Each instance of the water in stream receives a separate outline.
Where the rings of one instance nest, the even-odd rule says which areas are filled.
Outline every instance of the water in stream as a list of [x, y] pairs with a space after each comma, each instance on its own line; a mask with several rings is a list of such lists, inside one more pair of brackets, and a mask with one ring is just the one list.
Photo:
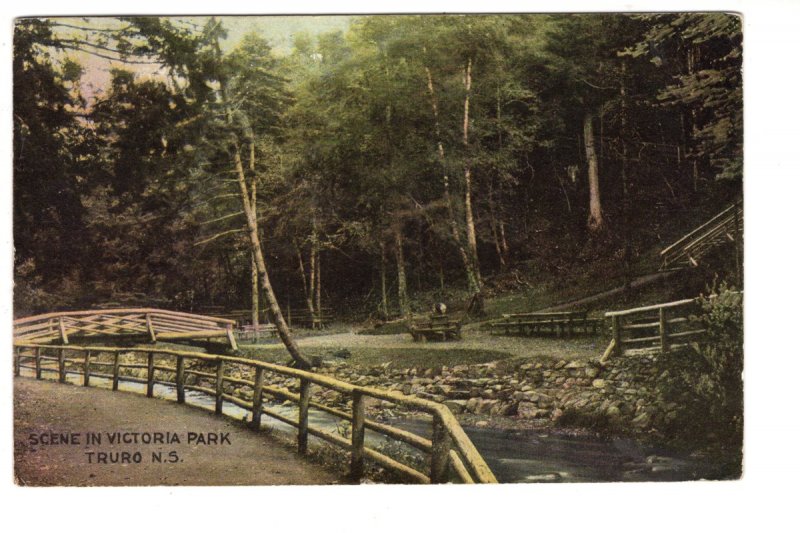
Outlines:
[[[606, 439], [594, 436], [571, 435], [545, 430], [512, 430], [488, 428], [464, 427], [466, 432], [499, 481], [505, 483], [556, 482], [655, 481], [676, 481], [718, 478], [717, 467], [700, 459], [666, 450], [645, 446], [630, 439]], [[329, 414], [311, 409], [309, 413], [309, 426], [336, 434], [339, 430], [339, 419]], [[427, 420], [399, 419], [390, 421], [392, 425], [430, 438], [431, 424]], [[187, 390], [185, 396], [187, 404], [214, 411], [214, 398], [200, 392]], [[292, 436], [295, 431], [293, 427], [264, 415], [261, 427]], [[223, 413], [237, 420], [247, 419], [251, 412], [229, 402], [223, 402]], [[155, 384], [154, 396], [174, 401], [176, 394], [175, 387]], [[388, 437], [367, 430], [366, 442], [369, 447], [378, 447], [391, 441]], [[278, 404], [268, 408], [286, 417], [297, 418], [297, 407]], [[144, 394], [146, 388], [144, 384], [120, 381], [120, 390]], [[111, 380], [92, 376], [91, 385], [111, 389]], [[67, 381], [77, 385], [82, 383], [82, 376], [68, 372]], [[404, 447], [406, 452], [417, 453], [413, 448]], [[23, 375], [33, 376], [32, 372], [23, 370]], [[47, 369], [42, 377], [50, 377]]]

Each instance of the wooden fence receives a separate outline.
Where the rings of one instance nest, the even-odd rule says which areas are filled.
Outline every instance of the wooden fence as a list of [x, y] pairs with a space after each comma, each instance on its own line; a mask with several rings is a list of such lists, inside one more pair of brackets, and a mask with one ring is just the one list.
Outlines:
[[698, 266], [698, 259], [705, 254], [708, 250], [725, 242], [732, 242], [737, 243], [743, 232], [743, 207], [741, 201], [729, 207], [708, 221], [663, 250], [660, 254], [662, 263], [661, 270], [665, 270], [683, 262], [682, 266]]
[[490, 323], [488, 327], [493, 334], [511, 335], [513, 333], [530, 336], [544, 334], [550, 334], [560, 337], [564, 335], [571, 336], [578, 333], [590, 335], [596, 335], [603, 323], [602, 319], [588, 318], [588, 311], [559, 311], [557, 312], [534, 312], [511, 314], [503, 314], [501, 318]]
[[145, 337], [154, 343], [158, 340], [169, 341], [204, 338], [226, 337], [234, 350], [238, 348], [233, 333], [235, 321], [222, 318], [149, 308], [56, 312], [17, 319], [13, 323], [14, 340], [29, 342], [60, 342], [68, 345], [71, 337], [81, 338], [103, 336], [118, 336]]
[[698, 299], [686, 299], [678, 301], [626, 310], [608, 312], [604, 315], [611, 320], [612, 341], [600, 361], [605, 361], [612, 355], [620, 355], [637, 351], [653, 351], [665, 354], [676, 348], [687, 345], [690, 341], [698, 339], [707, 332], [697, 322], [692, 320], [692, 316], [700, 312]]
[[[251, 412], [253, 428], [259, 428], [263, 414], [296, 428], [298, 452], [307, 453], [309, 434], [350, 452], [350, 475], [355, 481], [363, 477], [365, 461], [369, 460], [419, 483], [444, 483], [449, 481], [451, 471], [464, 483], [496, 483], [495, 477], [450, 410], [442, 404], [376, 388], [353, 385], [328, 376], [255, 360], [219, 355], [160, 349], [75, 346], [57, 346], [17, 341], [15, 345], [14, 363], [15, 375], [19, 376], [22, 368], [33, 370], [37, 379], [42, 379], [43, 372], [57, 373], [59, 382], [65, 383], [68, 373], [82, 376], [84, 386], [90, 386], [92, 376], [112, 380], [112, 390], [118, 390], [120, 381], [146, 384], [146, 396], [152, 397], [155, 384], [175, 387], [177, 403], [184, 403], [187, 389], [214, 397], [216, 413], [222, 414], [223, 402], [229, 402]], [[384, 423], [366, 418], [366, 398], [394, 403], [432, 416], [432, 440]], [[365, 430], [371, 430], [425, 452], [429, 458], [429, 469], [425, 473], [365, 445]], [[349, 439], [309, 425], [309, 409], [321, 411], [351, 423], [351, 435]], [[352, 409], [345, 411], [312, 400], [312, 387], [330, 389], [349, 396], [352, 402]], [[298, 418], [293, 420], [264, 406], [265, 395], [283, 401], [288, 400], [298, 406]], [[267, 372], [297, 380], [299, 393], [265, 384], [264, 376]], [[225, 392], [226, 382], [252, 390], [252, 400], [248, 401]], [[187, 374], [214, 383], [213, 388], [186, 384]], [[137, 369], [146, 371], [146, 378], [122, 374], [120, 369]], [[213, 372], [186, 367], [187, 360], [213, 367]], [[132, 354], [137, 361], [122, 360], [121, 354]], [[237, 377], [232, 374], [234, 369], [239, 371]]]

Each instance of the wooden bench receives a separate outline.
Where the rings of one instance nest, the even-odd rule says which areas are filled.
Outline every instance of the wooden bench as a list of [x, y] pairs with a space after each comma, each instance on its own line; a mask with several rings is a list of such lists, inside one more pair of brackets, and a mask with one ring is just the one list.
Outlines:
[[508, 335], [515, 334], [532, 336], [546, 334], [559, 336], [579, 334], [596, 335], [603, 324], [603, 319], [589, 318], [587, 311], [562, 311], [560, 312], [537, 312], [510, 314], [503, 314], [501, 319], [492, 322], [489, 326], [492, 333]]
[[277, 327], [273, 324], [270, 323], [266, 324], [259, 324], [255, 326], [251, 324], [244, 325], [239, 328], [237, 332], [241, 339], [256, 341], [261, 337], [270, 337], [277, 336]]
[[419, 342], [430, 340], [440, 340], [444, 341], [449, 340], [460, 339], [461, 325], [461, 321], [447, 315], [432, 314], [421, 320], [412, 321], [409, 326], [409, 330], [414, 340]]

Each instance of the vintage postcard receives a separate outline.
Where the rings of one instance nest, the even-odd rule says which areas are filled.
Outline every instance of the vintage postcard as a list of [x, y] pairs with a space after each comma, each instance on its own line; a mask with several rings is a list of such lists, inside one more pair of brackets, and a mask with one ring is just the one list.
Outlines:
[[18, 486], [427, 484], [735, 480], [742, 475], [743, 389], [743, 151], [742, 18], [723, 12], [668, 13], [270, 16], [132, 16], [17, 18], [13, 31], [14, 471]]

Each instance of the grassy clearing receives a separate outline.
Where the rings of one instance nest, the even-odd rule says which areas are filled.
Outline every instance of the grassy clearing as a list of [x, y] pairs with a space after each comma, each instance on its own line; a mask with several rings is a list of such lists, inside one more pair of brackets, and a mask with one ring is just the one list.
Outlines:
[[[359, 346], [346, 348], [351, 357], [341, 359], [333, 355], [337, 350], [321, 350], [316, 355], [321, 355], [325, 359], [342, 361], [353, 366], [376, 366], [391, 362], [395, 368], [433, 368], [439, 366], [452, 366], [458, 364], [478, 364], [510, 358], [512, 354], [499, 351], [455, 348], [430, 350], [423, 348], [388, 348]], [[282, 345], [269, 345], [267, 346], [250, 346], [240, 347], [244, 357], [275, 363], [284, 364], [291, 358]], [[312, 354], [313, 350], [307, 348], [306, 352]]]

